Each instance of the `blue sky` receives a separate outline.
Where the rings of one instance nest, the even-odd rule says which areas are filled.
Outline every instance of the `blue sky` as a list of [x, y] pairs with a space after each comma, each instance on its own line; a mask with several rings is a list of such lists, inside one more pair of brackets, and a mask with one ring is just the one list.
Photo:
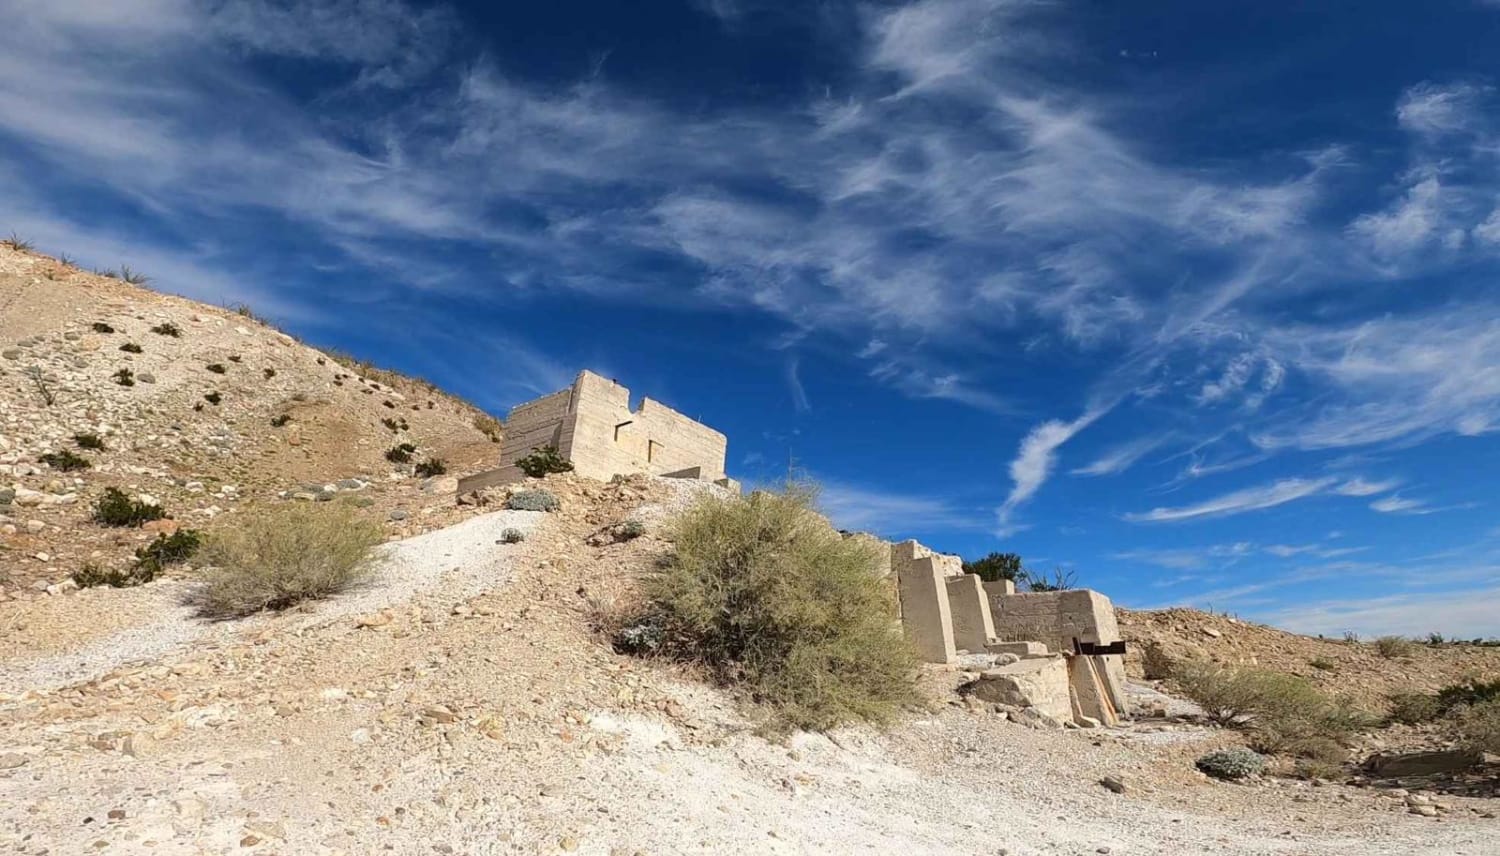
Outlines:
[[390, 0], [13, 0], [0, 41], [0, 226], [90, 266], [131, 265], [166, 289], [216, 303], [245, 301], [293, 332], [430, 378], [499, 413], [592, 367], [727, 432], [732, 473], [752, 483], [801, 469], [825, 483], [824, 503], [840, 523], [971, 555], [1012, 549], [1043, 570], [1062, 565], [1127, 606], [1204, 605], [1310, 632], [1500, 634], [1500, 433], [1500, 3], [1100, 3], [969, 0], [875, 3], [685, 0], [679, 3], [414, 4]]

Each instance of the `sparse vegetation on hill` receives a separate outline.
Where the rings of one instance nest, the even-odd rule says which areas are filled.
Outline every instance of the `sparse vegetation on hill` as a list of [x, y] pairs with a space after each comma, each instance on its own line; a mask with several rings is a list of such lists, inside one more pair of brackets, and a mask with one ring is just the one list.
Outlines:
[[976, 575], [986, 582], [1005, 580], [1017, 581], [1023, 579], [1026, 572], [1019, 554], [1011, 553], [992, 552], [982, 558], [963, 562], [963, 572]]
[[69, 450], [64, 449], [59, 451], [40, 455], [38, 460], [46, 464], [53, 469], [66, 472], [87, 469], [91, 467], [91, 463], [88, 459], [78, 455]]
[[759, 491], [747, 498], [704, 496], [670, 526], [675, 549], [662, 570], [647, 581], [647, 592], [671, 653], [706, 664], [722, 682], [740, 688], [769, 711], [773, 728], [826, 729], [853, 721], [887, 722], [919, 698], [914, 681], [916, 658], [893, 619], [892, 596], [876, 575], [877, 557], [868, 542], [844, 538], [813, 510], [810, 490], [792, 488], [780, 493]]
[[1203, 707], [1209, 718], [1218, 724], [1245, 730], [1254, 748], [1262, 751], [1330, 761], [1343, 760], [1347, 753], [1342, 746], [1354, 732], [1374, 724], [1374, 718], [1327, 696], [1305, 679], [1273, 671], [1245, 667], [1229, 668], [1210, 663], [1189, 661], [1175, 665], [1171, 676], [1183, 693]]
[[369, 573], [373, 548], [384, 540], [379, 526], [360, 515], [353, 507], [342, 503], [298, 504], [296, 503], [250, 512], [240, 519], [209, 534], [203, 548], [204, 558], [212, 567], [195, 601], [205, 616], [223, 618], [242, 616], [265, 610], [278, 610], [343, 591]]
[[106, 445], [102, 439], [97, 434], [91, 433], [78, 433], [73, 436], [74, 442], [78, 447], [89, 450], [102, 451], [106, 449]]
[[514, 494], [507, 500], [506, 507], [511, 510], [538, 511], [550, 512], [555, 511], [560, 507], [560, 503], [556, 495], [550, 491], [542, 489], [522, 490]]

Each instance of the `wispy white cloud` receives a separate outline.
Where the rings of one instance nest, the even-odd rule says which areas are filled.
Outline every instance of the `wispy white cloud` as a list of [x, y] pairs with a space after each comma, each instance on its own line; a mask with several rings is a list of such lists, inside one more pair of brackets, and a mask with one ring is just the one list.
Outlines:
[[1114, 447], [1089, 464], [1071, 471], [1072, 475], [1097, 476], [1114, 475], [1125, 471], [1150, 452], [1158, 448], [1170, 439], [1170, 434], [1146, 435], [1133, 441]]
[[1355, 477], [1344, 482], [1335, 488], [1333, 492], [1344, 496], [1363, 497], [1385, 492], [1393, 489], [1401, 484], [1400, 479], [1390, 479], [1378, 481], [1371, 481], [1361, 477]]
[[1226, 516], [1273, 507], [1323, 493], [1338, 481], [1332, 478], [1308, 479], [1293, 478], [1231, 492], [1196, 504], [1177, 507], [1159, 507], [1146, 512], [1125, 514], [1124, 519], [1133, 522], [1170, 522], [1200, 518]]
[[1257, 618], [1298, 633], [1336, 635], [1351, 631], [1369, 637], [1384, 635], [1422, 636], [1432, 632], [1440, 632], [1449, 637], [1474, 638], [1500, 636], [1500, 620], [1494, 606], [1500, 599], [1500, 569], [1491, 568], [1492, 584], [1463, 590], [1422, 593], [1405, 592], [1371, 598], [1351, 598], [1282, 608], [1258, 613]]
[[785, 371], [788, 388], [795, 408], [800, 412], [806, 412], [812, 409], [800, 376], [800, 361], [798, 357], [793, 356], [788, 358], [785, 364]]
[[1057, 449], [1104, 414], [1104, 409], [1091, 409], [1072, 421], [1050, 420], [1034, 427], [1021, 442], [1018, 452], [1008, 468], [1013, 485], [1004, 503], [997, 510], [998, 536], [1004, 538], [1024, 528], [1013, 520], [1015, 511], [1032, 497], [1047, 479], [1055, 464]]
[[1395, 494], [1370, 503], [1370, 508], [1378, 512], [1389, 513], [1424, 514], [1434, 510], [1429, 507], [1425, 501], [1405, 498]]
[[890, 491], [822, 478], [819, 504], [835, 525], [843, 529], [874, 532], [890, 537], [902, 536], [921, 531], [979, 530], [983, 525], [983, 515], [957, 507], [945, 499], [917, 494]]

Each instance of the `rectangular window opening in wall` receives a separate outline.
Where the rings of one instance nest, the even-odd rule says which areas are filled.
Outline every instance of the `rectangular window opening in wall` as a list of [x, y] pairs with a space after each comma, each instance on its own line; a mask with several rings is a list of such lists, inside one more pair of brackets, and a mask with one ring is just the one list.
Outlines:
[[653, 440], [648, 440], [647, 457], [647, 462], [649, 463], [653, 462], [657, 454], [661, 448], [661, 444]]
[[624, 422], [619, 423], [614, 426], [614, 440], [617, 444], [620, 439], [621, 429], [633, 423], [633, 420], [629, 420]]

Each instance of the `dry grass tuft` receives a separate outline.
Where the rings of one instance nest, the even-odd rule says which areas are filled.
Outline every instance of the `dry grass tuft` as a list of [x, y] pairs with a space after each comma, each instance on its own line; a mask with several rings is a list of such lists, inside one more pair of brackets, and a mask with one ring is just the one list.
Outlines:
[[1308, 681], [1293, 675], [1253, 668], [1230, 668], [1199, 661], [1179, 663], [1172, 674], [1182, 691], [1206, 710], [1207, 715], [1216, 723], [1246, 730], [1253, 748], [1261, 751], [1331, 762], [1341, 761], [1347, 753], [1342, 745], [1356, 732], [1375, 724], [1372, 717], [1324, 694]]
[[242, 616], [265, 610], [278, 610], [342, 591], [369, 575], [374, 547], [384, 541], [380, 526], [359, 516], [353, 507], [337, 503], [284, 505], [244, 515], [226, 527], [209, 534], [203, 549], [204, 560], [212, 567], [195, 601], [205, 616], [223, 618]]

